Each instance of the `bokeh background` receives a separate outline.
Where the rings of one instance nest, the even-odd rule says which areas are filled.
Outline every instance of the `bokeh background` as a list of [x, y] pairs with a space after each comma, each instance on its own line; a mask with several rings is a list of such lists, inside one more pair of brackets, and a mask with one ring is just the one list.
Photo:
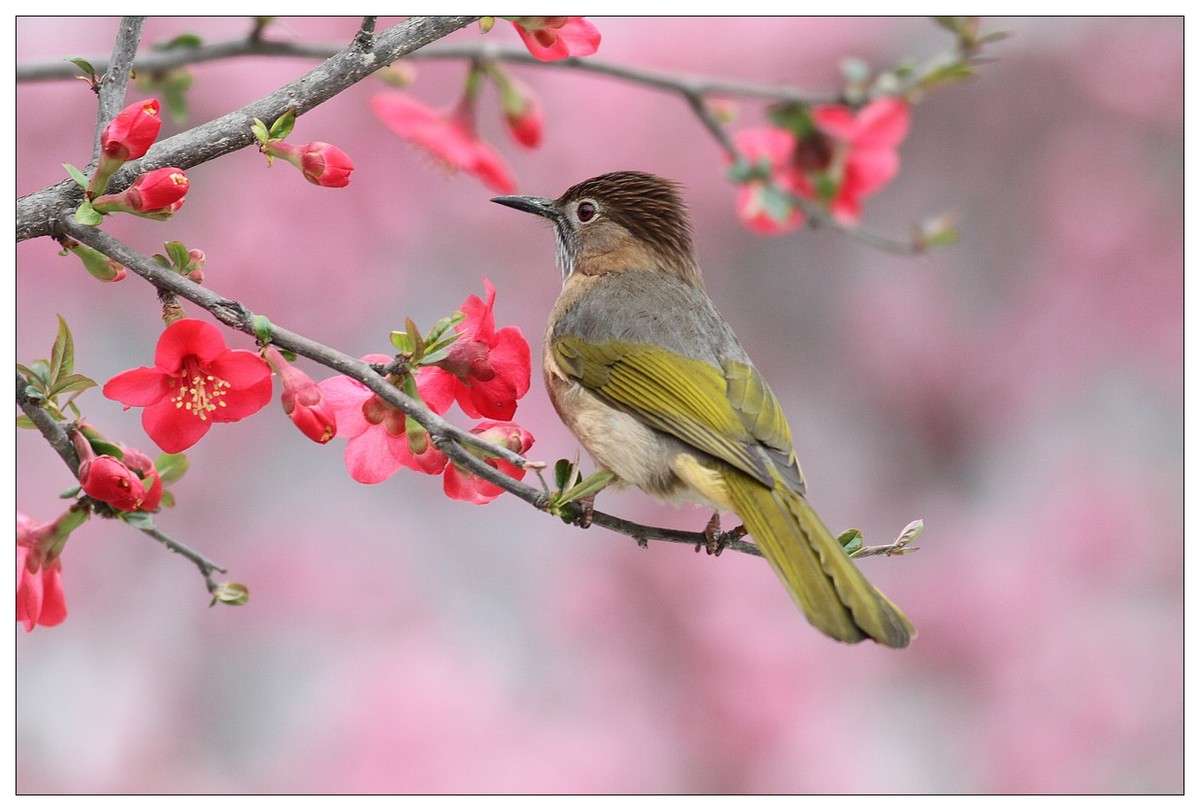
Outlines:
[[[535, 152], [508, 143], [490, 90], [479, 115], [480, 132], [505, 154], [524, 193], [554, 196], [576, 181], [616, 168], [654, 171], [686, 184], [708, 288], [786, 407], [816, 505], [832, 528], [861, 527], [870, 543], [886, 543], [913, 517], [926, 520], [919, 554], [863, 561], [861, 568], [913, 618], [921, 635], [906, 652], [831, 643], [807, 625], [762, 560], [728, 552], [717, 560], [670, 543], [642, 550], [622, 535], [569, 527], [509, 497], [481, 507], [443, 498], [440, 480], [404, 470], [376, 487], [354, 484], [341, 464], [342, 440], [318, 447], [293, 430], [277, 404], [200, 442], [161, 527], [223, 564], [252, 591], [248, 606], [211, 608], [196, 569], [125, 526], [94, 520], [73, 537], [63, 556], [69, 620], [17, 636], [17, 790], [26, 792], [1177, 792], [1183, 790], [1182, 479], [1183, 24], [1181, 19], [1040, 19], [988, 19], [985, 27], [1011, 31], [973, 81], [937, 92], [916, 107], [898, 178], [866, 205], [866, 225], [901, 237], [915, 220], [953, 208], [961, 214], [961, 244], [915, 259], [879, 252], [828, 228], [763, 239], [738, 225], [720, 151], [679, 99], [617, 80], [538, 65], [513, 69], [542, 99], [548, 129]], [[546, 224], [487, 202], [492, 193], [470, 175], [450, 176], [382, 128], [366, 104], [383, 85], [368, 80], [300, 119], [293, 141], [326, 140], [345, 148], [358, 167], [347, 189], [319, 189], [249, 149], [192, 170], [187, 206], [168, 224], [112, 218], [109, 230], [150, 254], [171, 238], [208, 252], [208, 284], [286, 326], [356, 355], [382, 351], [406, 315], [426, 326], [493, 280], [498, 324], [520, 326], [536, 352], [559, 283]], [[665, 71], [836, 90], [845, 56], [882, 68], [943, 53], [951, 38], [927, 19], [600, 19], [600, 59]], [[102, 286], [45, 238], [17, 245], [17, 358], [47, 357], [60, 313], [74, 330], [78, 371], [100, 380], [150, 360], [161, 324], [154, 292], [136, 278]], [[96, 102], [81, 81], [27, 84], [17, 88], [17, 193], [44, 188], [89, 159]], [[246, 58], [195, 66], [191, 123], [206, 121], [259, 98], [313, 66], [301, 58]], [[19, 61], [109, 54], [116, 19], [18, 19]], [[19, 432], [17, 507], [44, 522], [60, 513], [70, 474], [36, 434]], [[517, 416], [538, 438], [530, 456], [551, 461], [577, 453], [536, 379]], [[645, 522], [699, 528], [707, 516], [626, 492], [603, 494], [602, 509]], [[86, 416], [111, 437], [153, 451], [138, 417], [92, 391], [81, 400]], [[142, 48], [189, 31], [215, 42], [245, 34], [248, 19], [151, 19]], [[464, 64], [418, 60], [414, 95], [438, 107], [456, 100]], [[353, 36], [356, 19], [281, 18], [269, 37], [338, 44]], [[760, 123], [760, 105], [743, 100], [737, 127]], [[504, 22], [488, 38], [518, 44]], [[474, 27], [449, 41], [478, 42]]]

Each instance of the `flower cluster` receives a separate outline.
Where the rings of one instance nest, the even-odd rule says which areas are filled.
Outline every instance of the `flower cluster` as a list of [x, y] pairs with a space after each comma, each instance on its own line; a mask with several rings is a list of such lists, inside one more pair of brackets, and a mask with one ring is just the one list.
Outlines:
[[[432, 108], [403, 92], [391, 91], [378, 94], [371, 99], [370, 105], [377, 118], [394, 134], [424, 150], [450, 171], [462, 170], [478, 178], [494, 191], [508, 195], [517, 189], [513, 174], [497, 150], [478, 135], [475, 119], [476, 100], [483, 77], [489, 79], [498, 88], [505, 129], [514, 142], [525, 148], [536, 148], [541, 144], [544, 121], [542, 107], [530, 88], [492, 62], [474, 64], [467, 74], [463, 95], [458, 102], [444, 109]], [[596, 53], [601, 34], [591, 23], [580, 17], [517, 17], [510, 20], [531, 53], [541, 61], [550, 61]]]
[[90, 180], [86, 180], [72, 166], [67, 169], [86, 190], [86, 198], [76, 215], [81, 222], [97, 226], [104, 214], [124, 212], [151, 219], [166, 220], [182, 207], [190, 183], [183, 170], [173, 167], [163, 167], [138, 176], [128, 188], [117, 194], [104, 194], [110, 177], [126, 162], [143, 157], [157, 138], [162, 126], [159, 100], [150, 99], [133, 103], [121, 111], [102, 131], [99, 162]]
[[[495, 289], [485, 278], [486, 302], [472, 295], [462, 304], [463, 319], [456, 339], [444, 356], [415, 369], [404, 387], [436, 413], [443, 415], [456, 400], [468, 416], [486, 418], [471, 430], [481, 438], [523, 455], [532, 445], [533, 436], [511, 420], [518, 400], [528, 391], [531, 370], [529, 345], [517, 327], [495, 328], [493, 312]], [[454, 464], [432, 443], [423, 428], [358, 381], [338, 375], [319, 383], [324, 402], [333, 412], [339, 433], [347, 439], [344, 461], [352, 478], [363, 483], [379, 483], [405, 467], [432, 475], [444, 474], [444, 491], [449, 497], [480, 504], [490, 502], [503, 490]], [[479, 451], [481, 460], [518, 480], [524, 476], [524, 470]], [[384, 355], [368, 355], [361, 359], [370, 363], [389, 363], [391, 358]]]
[[744, 225], [762, 234], [779, 234], [793, 229], [804, 221], [792, 195], [815, 201], [828, 209], [836, 219], [847, 224], [859, 221], [862, 200], [880, 190], [896, 173], [900, 164], [895, 150], [908, 132], [910, 115], [908, 103], [896, 98], [880, 98], [856, 111], [844, 105], [818, 105], [802, 118], [800, 125], [792, 129], [777, 127], [740, 131], [734, 142], [750, 170], [739, 173], [740, 186], [735, 206]]

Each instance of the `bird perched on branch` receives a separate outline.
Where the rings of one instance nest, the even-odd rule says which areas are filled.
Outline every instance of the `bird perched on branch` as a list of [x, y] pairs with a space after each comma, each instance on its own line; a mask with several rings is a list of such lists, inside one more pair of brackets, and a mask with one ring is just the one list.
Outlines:
[[905, 647], [916, 631], [898, 607], [866, 580], [806, 500], [805, 481], [794, 452], [790, 431], [779, 403], [704, 290], [686, 209], [674, 183], [643, 172], [616, 172], [578, 183], [556, 200], [524, 196], [497, 197], [492, 201], [546, 218], [553, 223], [564, 287], [548, 321], [542, 367], [548, 391], [559, 416], [597, 462], [620, 479], [664, 500], [693, 502], [737, 514], [810, 622], [830, 637], [849, 643], [871, 638], [890, 647]]

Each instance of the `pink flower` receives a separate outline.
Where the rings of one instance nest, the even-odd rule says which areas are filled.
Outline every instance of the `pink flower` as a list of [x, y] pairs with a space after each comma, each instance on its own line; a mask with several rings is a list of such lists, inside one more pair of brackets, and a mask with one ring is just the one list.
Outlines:
[[271, 399], [271, 376], [269, 367], [256, 353], [244, 350], [230, 350], [217, 327], [195, 319], [180, 319], [166, 328], [157, 342], [154, 366], [131, 369], [114, 376], [102, 387], [105, 396], [123, 403], [127, 407], [146, 407], [141, 420], [147, 433], [165, 452], [174, 453], [186, 450], [202, 438], [214, 423], [238, 421], [258, 411]]
[[[317, 384], [336, 421], [339, 434], [347, 439], [344, 458], [347, 469], [353, 479], [361, 483], [372, 484], [384, 481], [403, 466], [433, 475], [441, 473], [446, 464], [446, 457], [424, 436], [424, 447], [411, 448], [405, 413], [384, 402], [363, 384], [346, 376], [335, 376]], [[428, 368], [421, 368], [416, 373], [417, 391], [428, 407], [437, 413], [444, 413], [453, 400], [440, 392], [428, 390]], [[393, 359], [384, 355], [366, 355], [361, 360], [370, 363], [388, 363]]]
[[427, 391], [436, 392], [442, 399], [455, 400], [469, 416], [508, 420], [515, 414], [516, 401], [527, 393], [530, 384], [531, 362], [530, 347], [518, 327], [510, 326], [495, 330], [493, 311], [496, 290], [485, 277], [486, 303], [474, 295], [469, 296], [460, 308], [467, 318], [458, 326], [459, 337], [451, 346], [449, 355], [435, 367], [428, 367]]
[[51, 525], [42, 524], [19, 512], [16, 516], [17, 532], [16, 545], [17, 561], [16, 605], [17, 621], [24, 623], [27, 633], [37, 625], [54, 626], [66, 620], [67, 612], [61, 578], [61, 561], [59, 555], [69, 533], [87, 519], [87, 510], [70, 510]]
[[164, 167], [141, 175], [125, 190], [117, 194], [97, 197], [93, 202], [93, 208], [102, 213], [122, 211], [157, 219], [167, 219], [182, 207], [190, 183], [183, 170], [172, 167]]
[[503, 194], [512, 193], [516, 188], [515, 180], [503, 160], [495, 150], [476, 136], [467, 103], [462, 104], [452, 110], [439, 112], [422, 104], [406, 94], [398, 92], [379, 93], [370, 100], [371, 108], [382, 123], [396, 135], [421, 147], [450, 167], [463, 170], [478, 177], [491, 189]]
[[157, 99], [149, 99], [131, 104], [121, 111], [104, 129], [101, 136], [101, 151], [105, 157], [119, 161], [130, 161], [144, 156], [159, 134], [162, 124], [159, 113], [160, 105]]
[[768, 176], [757, 175], [742, 183], [738, 191], [735, 207], [739, 217], [748, 228], [764, 235], [778, 235], [794, 229], [803, 222], [803, 213], [788, 198], [788, 193], [811, 198], [812, 188], [805, 176], [795, 168], [793, 160], [796, 144], [795, 138], [789, 131], [777, 128], [742, 130], [733, 137], [739, 152], [751, 165], [763, 165]]
[[309, 376], [287, 361], [277, 349], [268, 346], [266, 353], [267, 361], [280, 377], [283, 384], [281, 403], [285, 412], [302, 433], [314, 441], [323, 445], [336, 435], [337, 429], [334, 411], [325, 400], [321, 389]]
[[813, 109], [813, 119], [818, 128], [834, 140], [835, 148], [831, 173], [841, 171], [837, 191], [830, 203], [831, 212], [842, 222], [855, 223], [861, 216], [861, 200], [879, 190], [897, 173], [900, 163], [895, 149], [906, 136], [910, 123], [910, 111], [907, 103], [897, 98], [882, 98], [868, 104], [856, 113], [842, 105], [825, 105]]
[[541, 61], [555, 61], [571, 56], [588, 56], [594, 54], [599, 47], [601, 36], [597, 28], [582, 17], [518, 17], [511, 21], [530, 53]]
[[348, 155], [338, 147], [327, 143], [318, 141], [298, 146], [294, 146], [281, 140], [272, 140], [267, 146], [266, 152], [273, 156], [280, 157], [299, 168], [309, 182], [322, 187], [339, 188], [348, 185], [354, 166]]
[[125, 511], [140, 510], [146, 498], [146, 493], [139, 476], [135, 473], [120, 460], [110, 455], [101, 455], [81, 463], [79, 470], [79, 479], [83, 490], [90, 496], [111, 506], [115, 509]]
[[[444, 482], [444, 492], [451, 498], [481, 504], [489, 503], [505, 491], [496, 485], [472, 474], [454, 464], [450, 464], [445, 467]], [[532, 435], [516, 423], [485, 420], [472, 429], [472, 433], [519, 454], [527, 452], [533, 443]], [[518, 481], [524, 478], [525, 470], [501, 459], [493, 458], [483, 458], [486, 463]]]

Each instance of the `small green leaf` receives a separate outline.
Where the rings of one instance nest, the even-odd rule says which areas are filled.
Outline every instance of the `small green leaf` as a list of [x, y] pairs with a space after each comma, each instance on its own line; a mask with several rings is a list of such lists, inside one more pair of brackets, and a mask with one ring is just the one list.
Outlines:
[[66, 60], [74, 64], [78, 67], [90, 78], [95, 79], [96, 75], [95, 69], [89, 61], [80, 57], [71, 57]]
[[198, 35], [191, 33], [181, 34], [166, 42], [157, 44], [153, 47], [154, 50], [163, 51], [179, 48], [190, 48], [199, 47], [202, 43], [202, 39]]
[[82, 490], [82, 486], [78, 484], [63, 491], [59, 495], [60, 498], [67, 499], [75, 498]]
[[259, 342], [265, 345], [271, 342], [272, 338], [272, 324], [266, 316], [260, 315], [255, 315], [252, 320], [253, 329]]
[[423, 356], [425, 348], [425, 343], [419, 329], [415, 323], [411, 318], [406, 317], [405, 322], [406, 332], [411, 338], [414, 345], [413, 354], [415, 358], [419, 358]]
[[173, 266], [177, 269], [181, 269], [185, 267], [190, 259], [188, 250], [182, 242], [176, 241], [164, 243], [165, 248]]
[[119, 459], [123, 458], [124, 453], [120, 447], [103, 439], [89, 437], [88, 440], [94, 452], [99, 455], [107, 455]]
[[863, 548], [863, 537], [860, 530], [851, 528], [845, 531], [839, 535], [837, 539], [839, 544], [847, 554], [852, 555]]
[[161, 496], [160, 503], [160, 507], [165, 508], [171, 508], [175, 506], [176, 502], [175, 498], [172, 492], [167, 490], [163, 490]]
[[392, 331], [389, 336], [390, 341], [399, 353], [409, 356], [414, 355], [415, 346], [408, 333], [403, 331]]
[[103, 220], [103, 216], [94, 209], [90, 201], [84, 200], [77, 209], [74, 216], [77, 222], [82, 225], [91, 226], [98, 226]]
[[151, 530], [155, 528], [154, 517], [150, 512], [140, 511], [122, 512], [119, 517], [128, 524], [138, 529]]
[[52, 397], [62, 394], [81, 391], [98, 386], [95, 381], [85, 376], [77, 374], [69, 374], [59, 378], [47, 394]]
[[269, 133], [270, 138], [275, 139], [285, 139], [291, 132], [294, 127], [296, 116], [293, 110], [289, 110], [277, 119], [271, 126]]
[[60, 376], [70, 374], [73, 370], [74, 356], [73, 339], [69, 328], [64, 318], [59, 314], [58, 319], [58, 329], [52, 349], [50, 360], [50, 381], [51, 387], [58, 380]]
[[185, 453], [164, 453], [159, 456], [155, 463], [155, 467], [158, 471], [164, 485], [170, 485], [177, 481], [188, 471], [189, 461]]
[[564, 504], [580, 500], [599, 492], [605, 488], [616, 476], [613, 472], [606, 470], [601, 470], [595, 472], [582, 481], [563, 493], [559, 503]]
[[35, 424], [24, 414], [18, 414], [16, 420], [17, 428], [30, 429], [36, 428]]
[[270, 135], [266, 126], [261, 119], [254, 118], [251, 129], [253, 134], [260, 143], [265, 144], [270, 140]]
[[71, 164], [65, 162], [63, 165], [71, 179], [83, 188], [87, 188], [89, 182], [86, 176], [78, 169]]
[[571, 474], [575, 467], [566, 459], [560, 459], [555, 463], [553, 475], [556, 489], [561, 492], [566, 489], [570, 482]]

